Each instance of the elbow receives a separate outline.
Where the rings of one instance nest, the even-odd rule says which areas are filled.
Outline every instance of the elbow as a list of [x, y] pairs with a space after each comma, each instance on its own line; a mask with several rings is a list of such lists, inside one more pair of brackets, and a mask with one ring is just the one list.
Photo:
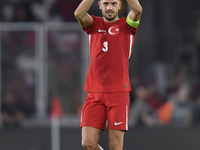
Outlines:
[[141, 15], [143, 11], [143, 9], [140, 5], [140, 10], [139, 11]]
[[74, 16], [78, 19], [80, 19], [84, 16], [83, 15], [76, 12], [74, 12]]
[[81, 14], [76, 10], [75, 9], [74, 16], [77, 18], [81, 18]]
[[85, 14], [81, 13], [79, 10], [75, 10], [74, 15], [77, 19], [81, 19]]
[[140, 5], [135, 11], [136, 16], [137, 15], [141, 15], [143, 11], [142, 7]]
[[74, 16], [77, 18], [80, 16], [77, 12], [76, 10], [74, 13]]

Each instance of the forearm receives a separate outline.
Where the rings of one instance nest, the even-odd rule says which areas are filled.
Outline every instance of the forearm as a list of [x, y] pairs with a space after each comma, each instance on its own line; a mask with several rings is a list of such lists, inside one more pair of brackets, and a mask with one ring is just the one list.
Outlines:
[[138, 13], [142, 13], [142, 8], [138, 0], [127, 0], [128, 5], [130, 6], [131, 10], [137, 14]]
[[127, 0], [127, 2], [130, 7], [132, 11], [132, 12], [129, 13], [129, 18], [130, 16], [131, 20], [135, 21], [139, 20], [142, 13], [142, 8], [138, 0]]
[[87, 13], [94, 1], [95, 0], [83, 0], [79, 5], [75, 11], [74, 14], [76, 18], [81, 18]]

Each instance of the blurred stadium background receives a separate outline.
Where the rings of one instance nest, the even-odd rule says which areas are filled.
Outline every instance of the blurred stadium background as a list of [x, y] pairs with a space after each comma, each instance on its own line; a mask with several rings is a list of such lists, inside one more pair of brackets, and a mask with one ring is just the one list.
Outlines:
[[[88, 38], [77, 22], [73, 14], [81, 0], [1, 0], [0, 3], [0, 150], [81, 150], [81, 131], [79, 127], [80, 114], [86, 94], [83, 89], [89, 61], [88, 46]], [[135, 43], [130, 61], [130, 76], [132, 88], [131, 96], [130, 119], [130, 131], [126, 133], [124, 149], [129, 150], [178, 150], [199, 150], [200, 146], [199, 140], [200, 130], [200, 0], [148, 0], [150, 1], [140, 0], [143, 9], [143, 13], [140, 26], [136, 35]], [[51, 115], [56, 113], [60, 116], [60, 148], [52, 149], [51, 126]], [[122, 0], [122, 8], [119, 14], [120, 18], [126, 16], [129, 10], [126, 1]], [[101, 16], [101, 12], [98, 8], [97, 0], [89, 11], [89, 14]], [[108, 149], [107, 140], [107, 130], [102, 133], [100, 140], [100, 144], [106, 149]]]

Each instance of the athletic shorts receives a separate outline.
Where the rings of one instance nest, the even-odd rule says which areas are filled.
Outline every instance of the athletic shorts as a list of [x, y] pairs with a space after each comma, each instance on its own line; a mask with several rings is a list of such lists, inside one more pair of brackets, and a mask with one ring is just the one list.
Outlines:
[[108, 129], [119, 130], [128, 130], [129, 109], [130, 101], [130, 92], [126, 91], [124, 92], [110, 92], [102, 93], [104, 92], [98, 93], [93, 93], [89, 92], [87, 95], [83, 108], [81, 116], [81, 127], [86, 126], [88, 126], [101, 129], [101, 130], [105, 130], [106, 122], [107, 120], [108, 122]]

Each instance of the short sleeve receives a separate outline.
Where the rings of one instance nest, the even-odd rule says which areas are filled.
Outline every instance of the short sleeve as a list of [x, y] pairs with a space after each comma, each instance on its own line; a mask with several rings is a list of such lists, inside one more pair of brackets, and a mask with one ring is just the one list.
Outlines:
[[[135, 28], [131, 27], [125, 20], [126, 24], [125, 22], [126, 26], [125, 24], [127, 30], [128, 29], [131, 33], [135, 35], [137, 31], [139, 26], [139, 24], [137, 28]], [[126, 18], [125, 19], [126, 21]]]
[[87, 29], [83, 28], [82, 27], [83, 31], [84, 31], [88, 34], [90, 34], [92, 31], [95, 25], [96, 21], [96, 17], [92, 15], [91, 16], [93, 20], [93, 24], [88, 28]]

